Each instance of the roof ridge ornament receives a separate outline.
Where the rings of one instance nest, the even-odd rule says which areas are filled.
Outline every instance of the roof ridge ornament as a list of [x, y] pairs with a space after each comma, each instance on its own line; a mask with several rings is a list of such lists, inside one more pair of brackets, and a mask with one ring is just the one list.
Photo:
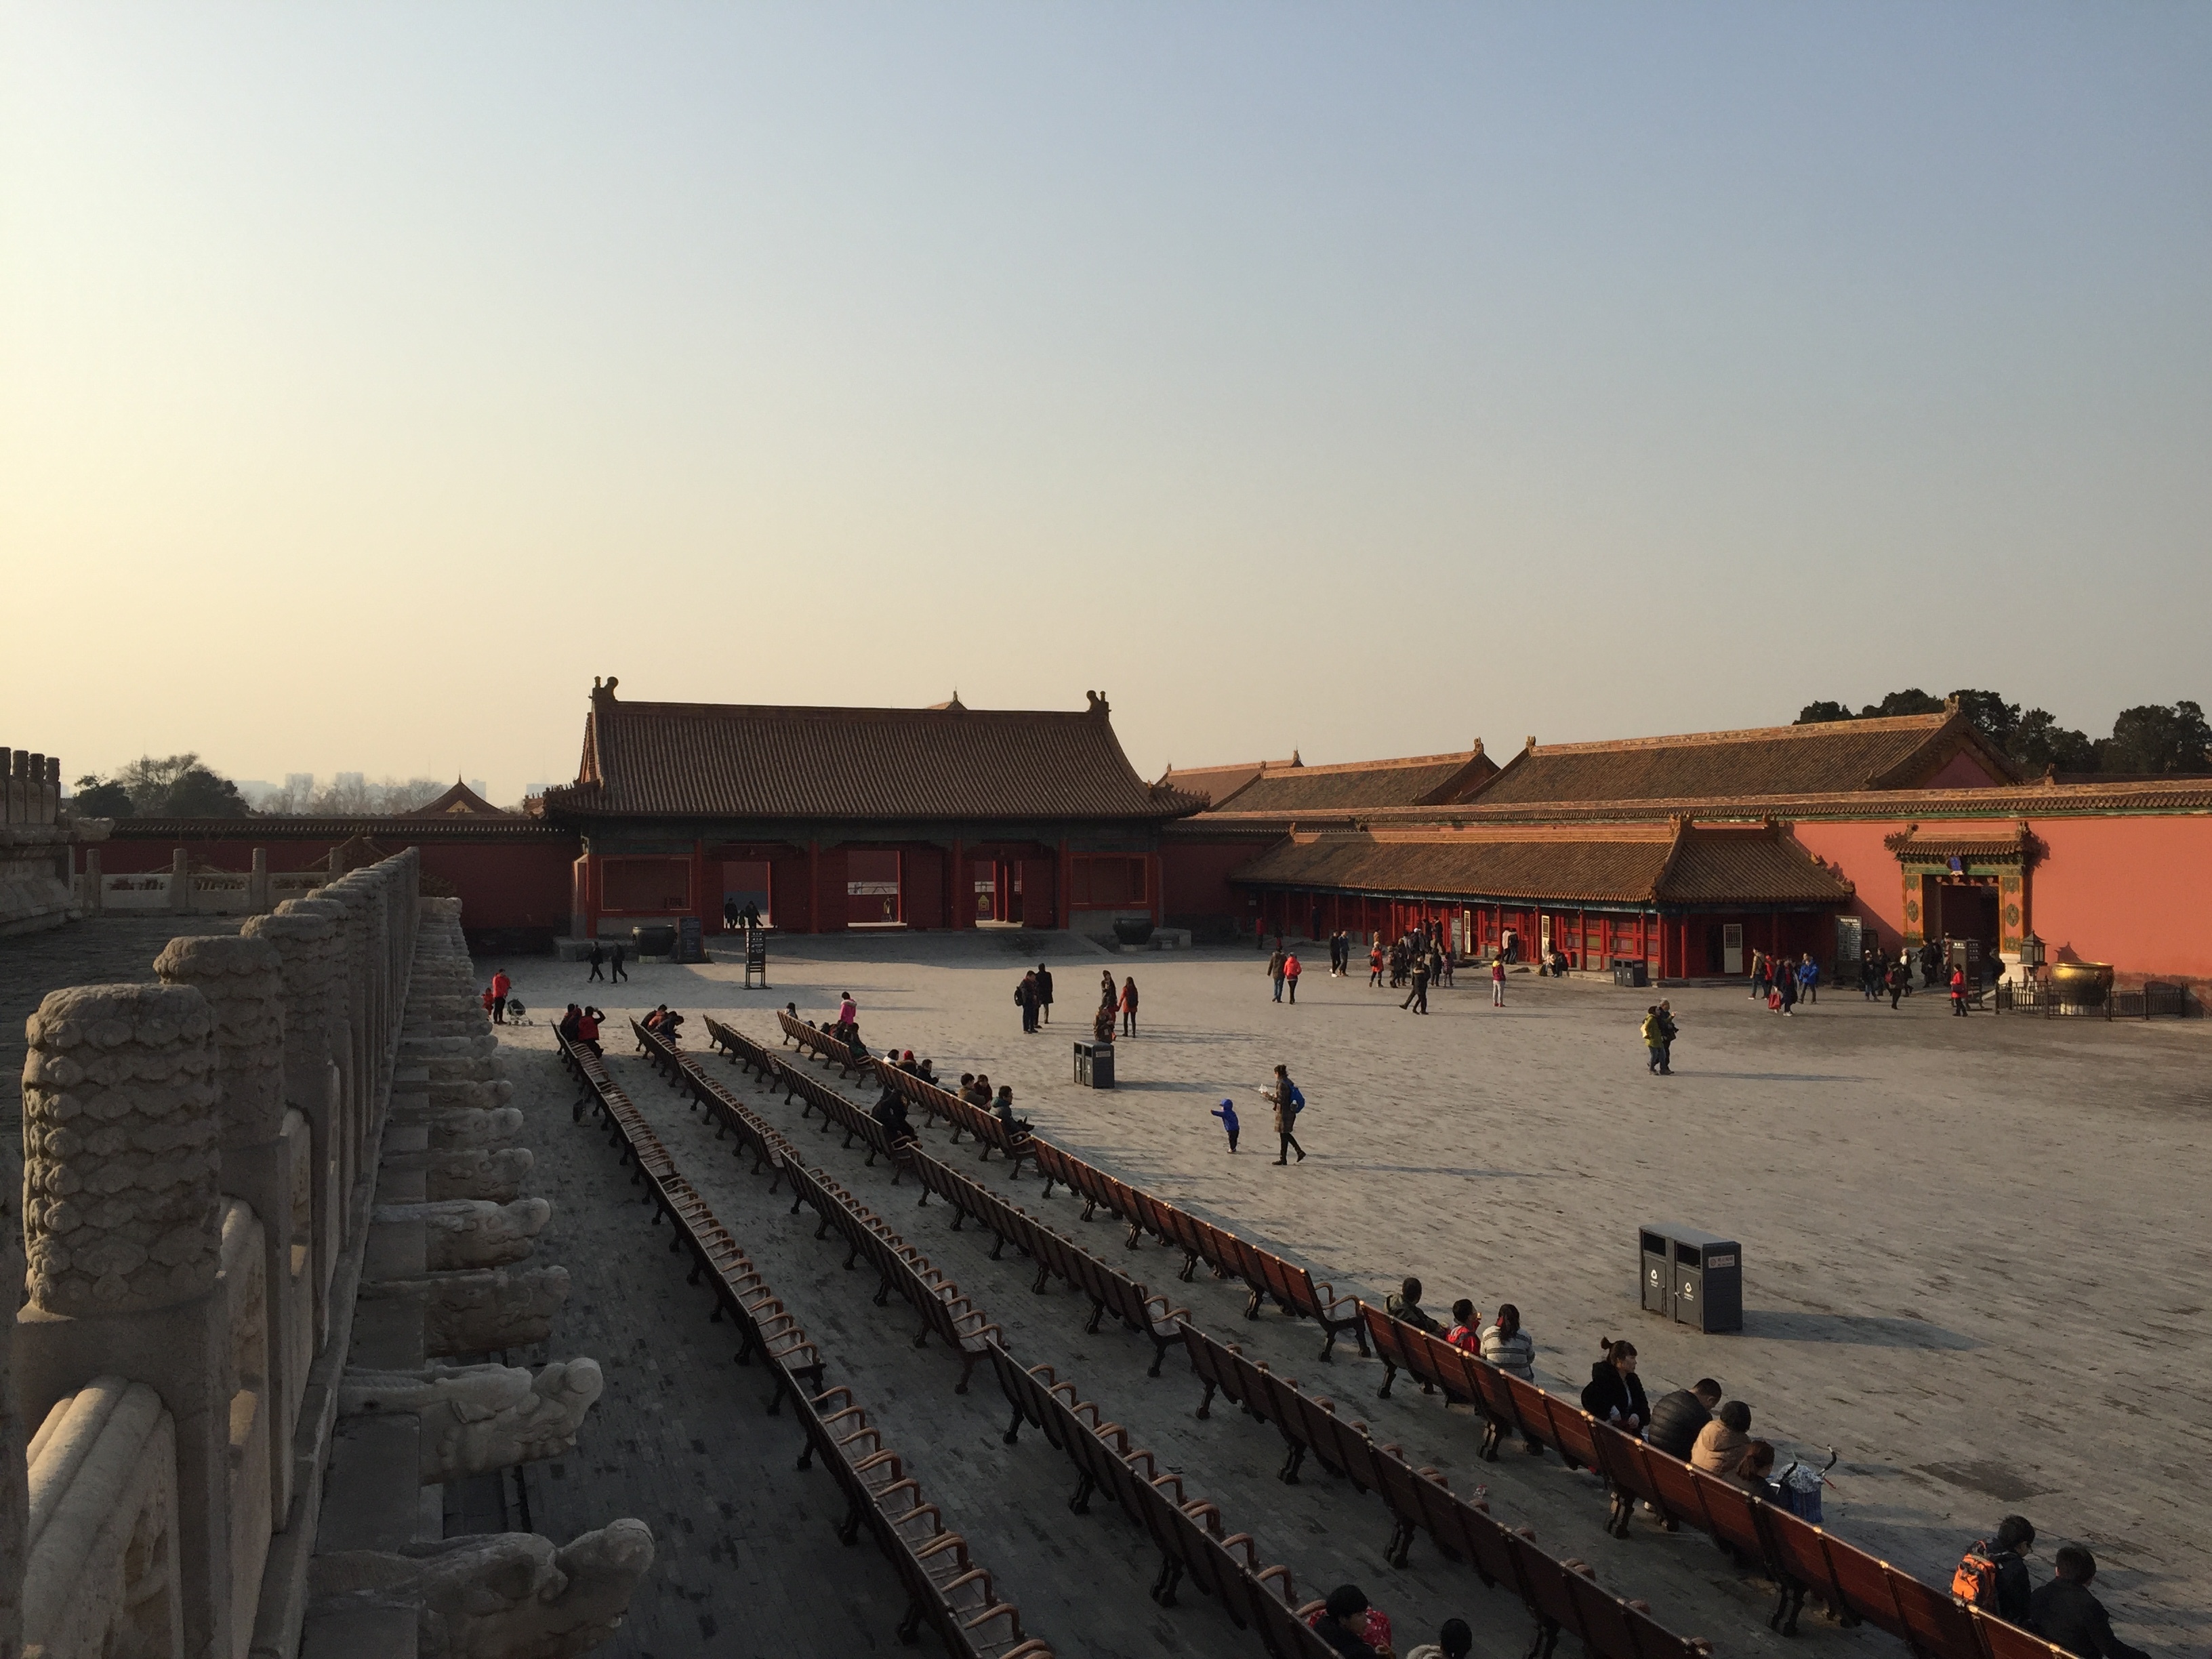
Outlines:
[[1094, 718], [1106, 718], [1110, 713], [1110, 706], [1103, 690], [1086, 690], [1085, 695], [1088, 701], [1087, 713]]

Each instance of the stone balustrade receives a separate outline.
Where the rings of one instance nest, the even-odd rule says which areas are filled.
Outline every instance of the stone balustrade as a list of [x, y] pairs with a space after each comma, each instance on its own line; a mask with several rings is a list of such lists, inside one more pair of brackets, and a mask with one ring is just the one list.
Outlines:
[[[410, 1498], [392, 1516], [350, 1516], [374, 1496], [331, 1455], [351, 1421], [401, 1428], [414, 1458], [410, 1491], [570, 1449], [604, 1382], [588, 1358], [527, 1368], [431, 1362], [546, 1340], [568, 1292], [566, 1269], [527, 1261], [551, 1206], [520, 1192], [532, 1164], [495, 1036], [477, 1003], [456, 901], [422, 898], [412, 852], [319, 884], [228, 935], [173, 939], [154, 963], [159, 982], [69, 988], [48, 994], [30, 1022], [24, 1082], [24, 1243], [29, 1299], [0, 1343], [0, 1394], [38, 1428], [24, 1448], [15, 1417], [0, 1422], [0, 1653], [313, 1659], [374, 1629], [406, 1632], [391, 1651], [580, 1654], [613, 1628], [653, 1553], [649, 1530], [627, 1520], [562, 1547], [517, 1534], [452, 1542], [413, 1535], [422, 1506]], [[9, 811], [45, 810], [10, 771]], [[365, 1606], [386, 1622], [347, 1622]]]

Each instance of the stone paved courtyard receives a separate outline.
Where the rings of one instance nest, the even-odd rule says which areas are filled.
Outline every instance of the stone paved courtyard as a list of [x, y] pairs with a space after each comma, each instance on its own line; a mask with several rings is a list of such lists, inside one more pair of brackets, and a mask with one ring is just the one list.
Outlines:
[[[616, 1018], [663, 1001], [770, 1037], [781, 1005], [818, 1018], [849, 988], [872, 1046], [896, 1042], [933, 1055], [942, 1075], [987, 1069], [1041, 1128], [1082, 1154], [1307, 1263], [1342, 1292], [1378, 1297], [1417, 1272], [1439, 1312], [1457, 1295], [1520, 1305], [1540, 1344], [1539, 1374], [1571, 1393], [1606, 1336], [1627, 1336], [1654, 1394], [1710, 1372], [1786, 1455], [1833, 1443], [1832, 1528], [1924, 1576], [1946, 1577], [1964, 1543], [2014, 1508], [2041, 1530], [2039, 1583], [2053, 1549], [2078, 1538], [2098, 1552], [2100, 1589], [2123, 1633], [2161, 1656], [2200, 1653], [2212, 1582], [2205, 1542], [2185, 1520], [2212, 1419], [2205, 1024], [1957, 1019], [1923, 996], [1896, 1012], [1834, 994], [1789, 1021], [1731, 989], [1670, 993], [1683, 1024], [1676, 1076], [1650, 1078], [1635, 1025], [1650, 994], [1516, 976], [1507, 1008], [1490, 1009], [1486, 981], [1433, 996], [1426, 1021], [1396, 1010], [1397, 996], [1310, 972], [1297, 1008], [1273, 1005], [1255, 957], [1142, 953], [1112, 958], [1064, 940], [1051, 957], [1062, 1018], [1024, 1036], [1011, 992], [1024, 962], [1011, 939], [921, 935], [778, 941], [771, 992], [741, 990], [736, 965], [636, 966], [627, 986], [586, 986], [582, 965], [492, 959], [538, 1015], [591, 991]], [[758, 1371], [730, 1365], [704, 1291], [688, 1288], [612, 1152], [571, 1120], [543, 1024], [509, 1032], [557, 1259], [576, 1286], [550, 1348], [607, 1363], [609, 1386], [575, 1455], [526, 1472], [533, 1524], [556, 1537], [632, 1512], [653, 1526], [659, 1564], [607, 1652], [889, 1650], [899, 1601], [888, 1569], [830, 1528], [838, 1507], [826, 1474], [793, 1470], [788, 1418], [763, 1418]], [[933, 1347], [916, 1353], [903, 1308], [876, 1309], [839, 1250], [607, 1034], [618, 1077], [1030, 1625], [1064, 1654], [1236, 1653], [1257, 1650], [1207, 1604], [1162, 1612], [1142, 1598], [1156, 1562], [1119, 1514], [1066, 1510], [1068, 1466], [1033, 1435], [1001, 1446], [1004, 1407], [987, 1370], [967, 1397], [951, 1392], [956, 1367]], [[1148, 1380], [1149, 1346], [1126, 1333], [1085, 1336], [1084, 1309], [817, 1137], [794, 1108], [733, 1085], [945, 1268], [1003, 1328], [1024, 1363], [1050, 1363], [1291, 1570], [1303, 1594], [1360, 1581], [1396, 1620], [1401, 1652], [1457, 1612], [1485, 1656], [1525, 1645], [1522, 1613], [1419, 1542], [1393, 1570], [1381, 1505], [1310, 1466], [1304, 1485], [1273, 1479], [1281, 1443], [1249, 1419], [1191, 1417], [1198, 1390], [1176, 1355]], [[1607, 1540], [1593, 1478], [1511, 1453], [1483, 1467], [1467, 1416], [1404, 1389], [1375, 1400], [1381, 1369], [1349, 1351], [1317, 1365], [1312, 1329], [1272, 1314], [1241, 1321], [1241, 1297], [1150, 1247], [1125, 1260], [1207, 1328], [1339, 1402], [1720, 1653], [1778, 1651], [1763, 1585], [1738, 1577], [1706, 1541], [1645, 1525]], [[1705, 1338], [1640, 1312], [1638, 1222], [1674, 1218], [1742, 1238], [1747, 1267], [1746, 1333]], [[1111, 1094], [1069, 1083], [1068, 1042], [1085, 1027], [1102, 969], [1135, 975], [1144, 993], [1140, 1036], [1119, 1046], [1122, 1086]], [[1310, 1100], [1304, 1164], [1279, 1169], [1257, 1088], [1279, 1058]], [[28, 981], [68, 959], [55, 937], [0, 944], [10, 1036], [37, 996]], [[138, 977], [119, 934], [76, 931], [96, 970], [48, 978]], [[1808, 1619], [1800, 1647], [1893, 1651], [1890, 1638]], [[1097, 1250], [1119, 1243], [1057, 1195], [1044, 1215]], [[1208, 1108], [1233, 1095], [1246, 1116], [1243, 1150], [1231, 1158]]]

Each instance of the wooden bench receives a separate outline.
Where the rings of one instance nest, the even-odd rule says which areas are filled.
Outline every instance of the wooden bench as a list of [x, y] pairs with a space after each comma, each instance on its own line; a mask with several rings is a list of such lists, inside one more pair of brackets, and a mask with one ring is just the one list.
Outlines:
[[1052, 1659], [1052, 1650], [1042, 1641], [1024, 1635], [1018, 1607], [997, 1595], [990, 1573], [975, 1565], [961, 1534], [947, 1530], [939, 1508], [922, 1500], [921, 1491], [844, 1387], [799, 1401], [799, 1413], [807, 1435], [799, 1467], [808, 1469], [818, 1451], [847, 1498], [847, 1513], [836, 1529], [842, 1541], [853, 1543], [864, 1526], [894, 1566], [909, 1600], [896, 1633], [902, 1644], [915, 1643], [923, 1623], [931, 1625], [951, 1653], [969, 1659]]
[[870, 1062], [866, 1057], [856, 1056], [849, 1045], [832, 1036], [829, 1030], [808, 1024], [785, 1012], [778, 1011], [776, 1017], [786, 1042], [796, 1047], [802, 1054], [811, 1053], [822, 1060], [825, 1065], [834, 1062], [839, 1066], [841, 1079], [849, 1075], [857, 1067], [864, 1067]]

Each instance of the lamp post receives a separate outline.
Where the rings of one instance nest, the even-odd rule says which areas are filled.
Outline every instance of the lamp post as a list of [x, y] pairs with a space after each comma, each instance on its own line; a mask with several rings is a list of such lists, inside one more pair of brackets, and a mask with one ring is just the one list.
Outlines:
[[2033, 988], [2039, 986], [2039, 970], [2046, 961], [2046, 948], [2044, 942], [2031, 930], [2022, 938], [2020, 952], [2020, 963]]

